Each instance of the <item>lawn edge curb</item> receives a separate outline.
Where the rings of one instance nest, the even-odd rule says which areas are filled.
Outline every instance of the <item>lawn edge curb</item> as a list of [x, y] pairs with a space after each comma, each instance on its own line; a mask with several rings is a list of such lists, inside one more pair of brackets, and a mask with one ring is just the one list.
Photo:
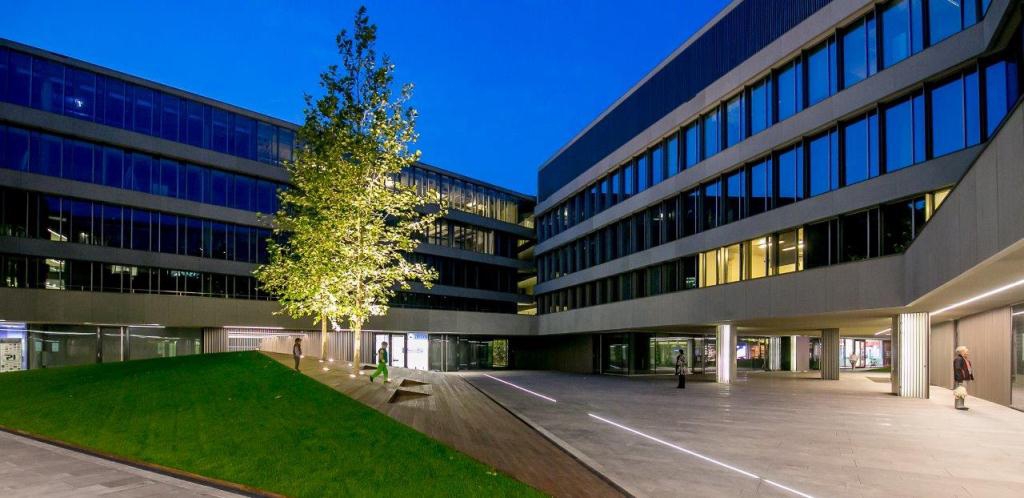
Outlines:
[[602, 466], [563, 440], [546, 429], [535, 423], [530, 419], [502, 403], [464, 376], [462, 380], [514, 417], [539, 434], [582, 465], [588, 470], [620, 492], [629, 497], [643, 496], [630, 490], [624, 485], [617, 482], [602, 471]]
[[0, 424], [0, 431], [40, 442], [101, 459], [133, 467], [165, 476], [175, 478], [221, 490], [259, 498], [288, 498], [287, 495], [272, 492], [246, 485], [205, 476], [179, 469], [149, 462], [134, 459], [81, 446], [61, 440], [13, 428]]

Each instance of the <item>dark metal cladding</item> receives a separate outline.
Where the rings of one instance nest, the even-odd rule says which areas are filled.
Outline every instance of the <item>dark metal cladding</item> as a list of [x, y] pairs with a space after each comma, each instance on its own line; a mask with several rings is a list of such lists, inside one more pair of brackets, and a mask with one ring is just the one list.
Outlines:
[[655, 74], [564, 151], [542, 168], [538, 175], [538, 195], [540, 200], [544, 200], [564, 185], [664, 116], [690, 99], [700, 91], [833, 0], [744, 0]]

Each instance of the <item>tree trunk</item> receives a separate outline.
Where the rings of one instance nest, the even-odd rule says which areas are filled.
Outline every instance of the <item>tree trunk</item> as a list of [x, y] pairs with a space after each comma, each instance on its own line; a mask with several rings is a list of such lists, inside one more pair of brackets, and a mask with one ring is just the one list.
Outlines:
[[350, 324], [353, 335], [353, 367], [356, 372], [361, 372], [361, 328], [362, 324], [359, 322], [350, 320]]
[[325, 314], [321, 314], [321, 319], [321, 361], [328, 361], [328, 333], [327, 318]]

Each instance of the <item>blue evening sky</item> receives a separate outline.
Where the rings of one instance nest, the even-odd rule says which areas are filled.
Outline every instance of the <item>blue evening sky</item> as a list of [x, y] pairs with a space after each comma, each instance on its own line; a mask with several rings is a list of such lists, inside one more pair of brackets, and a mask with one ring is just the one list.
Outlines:
[[[729, 0], [500, 0], [368, 0], [370, 20], [378, 25], [378, 50], [393, 57], [399, 81], [416, 83], [413, 105], [419, 110], [420, 149], [426, 162], [532, 195], [536, 190], [536, 172], [540, 165], [723, 7]], [[360, 2], [347, 0], [153, 1], [50, 1], [0, 0], [0, 36], [173, 86], [297, 123], [302, 119], [302, 92], [316, 93], [319, 71], [337, 60], [333, 39], [340, 28], [348, 28]]]

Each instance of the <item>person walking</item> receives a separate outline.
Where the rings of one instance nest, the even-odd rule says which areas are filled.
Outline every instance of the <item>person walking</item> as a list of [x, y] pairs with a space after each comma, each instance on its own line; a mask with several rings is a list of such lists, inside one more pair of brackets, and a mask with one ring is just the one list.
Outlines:
[[388, 362], [388, 353], [387, 348], [388, 344], [387, 342], [383, 342], [377, 352], [377, 368], [370, 376], [370, 380], [372, 383], [377, 376], [383, 374], [385, 383], [389, 382], [389, 374], [387, 366]]
[[857, 368], [857, 365], [859, 361], [859, 355], [855, 352], [854, 352], [850, 354], [849, 359], [851, 369], [853, 369]]
[[302, 338], [296, 338], [294, 342], [293, 349], [293, 356], [295, 367], [294, 367], [297, 372], [300, 371], [300, 361], [303, 355], [302, 350], [301, 344]]
[[964, 346], [960, 346], [955, 349], [957, 355], [953, 362], [953, 369], [955, 384], [954, 394], [955, 398], [955, 409], [960, 410], [968, 410], [969, 408], [965, 406], [966, 391], [965, 382], [974, 380], [972, 364], [969, 359], [969, 349]]
[[681, 349], [679, 351], [676, 358], [675, 368], [675, 372], [678, 377], [678, 381], [677, 388], [681, 389], [685, 389], [685, 375], [686, 361], [684, 353]]

